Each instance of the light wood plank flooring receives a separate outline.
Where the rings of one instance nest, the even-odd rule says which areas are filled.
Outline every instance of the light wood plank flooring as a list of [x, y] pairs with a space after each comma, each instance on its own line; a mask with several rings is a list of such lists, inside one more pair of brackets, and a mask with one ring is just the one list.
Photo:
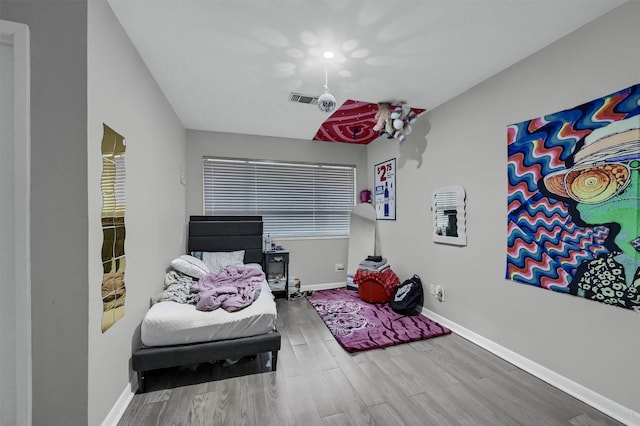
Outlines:
[[264, 354], [224, 367], [221, 363], [200, 365], [197, 369], [168, 369], [148, 376], [149, 393], [136, 395], [118, 425], [385, 425], [581, 425], [621, 425], [616, 421], [455, 334], [378, 350], [349, 354], [340, 347], [306, 299], [288, 301], [278, 298], [278, 328], [282, 335], [282, 348], [279, 354], [277, 371], [270, 372], [270, 355]]

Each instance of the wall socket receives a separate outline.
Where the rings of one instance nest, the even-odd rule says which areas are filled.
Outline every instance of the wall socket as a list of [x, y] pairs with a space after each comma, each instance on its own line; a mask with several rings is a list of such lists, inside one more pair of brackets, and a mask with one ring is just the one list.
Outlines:
[[335, 266], [335, 272], [340, 272], [345, 270], [344, 264], [336, 263]]
[[444, 302], [445, 296], [444, 288], [438, 285], [435, 289], [435, 293], [436, 299], [440, 302]]

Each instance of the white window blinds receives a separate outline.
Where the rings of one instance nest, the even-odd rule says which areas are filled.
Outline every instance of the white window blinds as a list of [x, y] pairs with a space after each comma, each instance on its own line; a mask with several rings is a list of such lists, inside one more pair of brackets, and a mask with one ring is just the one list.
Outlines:
[[351, 211], [355, 203], [355, 167], [318, 164], [276, 162], [228, 159], [203, 157], [203, 169], [204, 215], [262, 215], [264, 224], [264, 233], [273, 236], [299, 237], [314, 236], [348, 236]]
[[457, 214], [458, 202], [456, 192], [440, 192], [435, 194], [435, 202], [436, 208], [435, 213], [436, 219], [436, 231], [442, 233], [438, 235], [457, 235], [457, 230], [451, 228], [455, 222]]

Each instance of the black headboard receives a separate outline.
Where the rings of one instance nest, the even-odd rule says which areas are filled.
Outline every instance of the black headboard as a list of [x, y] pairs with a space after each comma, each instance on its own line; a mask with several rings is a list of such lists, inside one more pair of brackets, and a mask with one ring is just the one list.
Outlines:
[[263, 257], [262, 249], [263, 245], [263, 224], [261, 216], [190, 216], [188, 239], [188, 253], [195, 251], [219, 252], [245, 250], [244, 263], [262, 263]]

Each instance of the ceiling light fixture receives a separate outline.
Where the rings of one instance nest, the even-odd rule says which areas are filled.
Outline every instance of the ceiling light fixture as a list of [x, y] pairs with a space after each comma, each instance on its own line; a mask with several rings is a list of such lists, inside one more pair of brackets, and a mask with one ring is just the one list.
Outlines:
[[[336, 100], [334, 96], [329, 92], [328, 83], [328, 73], [327, 64], [325, 61], [325, 86], [324, 84], [325, 93], [321, 95], [318, 99], [318, 107], [322, 112], [329, 113], [335, 109], [336, 105]], [[333, 52], [327, 51], [322, 55], [327, 59], [333, 58]]]

